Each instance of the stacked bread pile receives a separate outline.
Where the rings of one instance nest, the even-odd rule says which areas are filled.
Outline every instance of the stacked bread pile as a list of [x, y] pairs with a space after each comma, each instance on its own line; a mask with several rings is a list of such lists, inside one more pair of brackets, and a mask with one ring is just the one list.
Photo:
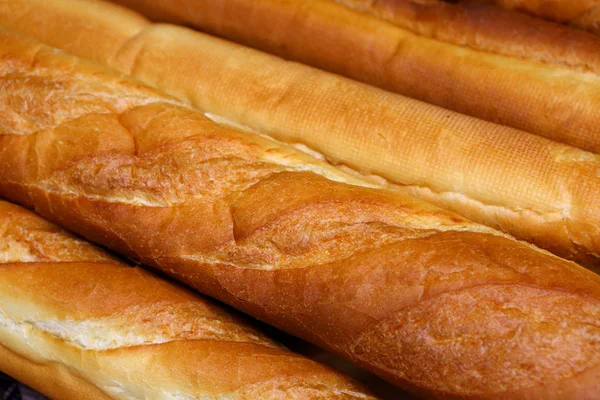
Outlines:
[[[158, 270], [251, 316], [341, 356], [420, 397], [452, 399], [594, 399], [600, 397], [600, 275], [600, 215], [600, 135], [600, 37], [572, 28], [476, 2], [323, 0], [121, 1], [155, 19], [154, 23], [132, 10], [98, 0], [0, 0], [0, 196], [29, 208], [56, 223], [139, 264]], [[131, 268], [10, 204], [1, 204], [0, 293], [0, 369], [55, 398], [176, 399], [264, 399], [371, 398], [365, 389], [341, 374], [288, 351], [224, 309], [138, 268]], [[182, 23], [269, 52], [273, 55], [162, 21]], [[299, 60], [339, 75], [290, 61]]]
[[2, 307], [0, 313], [1, 369], [26, 382], [55, 399], [137, 399], [224, 398], [312, 398], [363, 399], [371, 398], [346, 378], [314, 362], [289, 352], [253, 328], [244, 320], [210, 301], [138, 268], [128, 266], [94, 246], [70, 235], [26, 210], [5, 202], [0, 202], [0, 280]]

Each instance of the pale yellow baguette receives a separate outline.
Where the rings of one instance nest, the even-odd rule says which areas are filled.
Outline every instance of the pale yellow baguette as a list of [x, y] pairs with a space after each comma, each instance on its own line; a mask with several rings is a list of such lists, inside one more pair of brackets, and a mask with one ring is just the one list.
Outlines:
[[[600, 394], [600, 277], [582, 267], [400, 192], [370, 188], [318, 161], [265, 137], [220, 126], [180, 103], [129, 78], [4, 30], [0, 35], [0, 104], [3, 108], [0, 139], [0, 195], [22, 203], [62, 225], [135, 260], [160, 269], [203, 292], [282, 329], [331, 350], [401, 386], [427, 398], [456, 399], [593, 399]], [[231, 361], [230, 374], [245, 373], [256, 367], [252, 357], [243, 357], [248, 364]], [[111, 365], [140, 365], [136, 353], [126, 357], [117, 352]], [[197, 371], [198, 365], [179, 363], [173, 373]], [[269, 362], [277, 373], [284, 367]]]

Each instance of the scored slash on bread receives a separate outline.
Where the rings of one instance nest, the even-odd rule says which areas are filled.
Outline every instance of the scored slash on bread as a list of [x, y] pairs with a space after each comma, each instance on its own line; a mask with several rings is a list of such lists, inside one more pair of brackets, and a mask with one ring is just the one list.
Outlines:
[[200, 114], [126, 77], [39, 44], [13, 32], [3, 31], [0, 37], [2, 87], [0, 102], [5, 107], [0, 138], [0, 195], [31, 207], [63, 226], [134, 259], [160, 269], [203, 292], [282, 329], [337, 352], [398, 385], [428, 397], [590, 399], [600, 394], [600, 277], [568, 261], [399, 192], [350, 184], [327, 166], [267, 138], [217, 125]]

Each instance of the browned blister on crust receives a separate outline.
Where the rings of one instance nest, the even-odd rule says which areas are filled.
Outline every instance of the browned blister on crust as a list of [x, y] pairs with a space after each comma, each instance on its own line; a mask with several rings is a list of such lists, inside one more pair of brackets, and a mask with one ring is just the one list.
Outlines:
[[[269, 139], [216, 125], [204, 116], [122, 77], [43, 47], [8, 32], [2, 32], [0, 51], [13, 59], [2, 66], [3, 80], [15, 71], [30, 68], [33, 76], [45, 76], [47, 87], [77, 72], [85, 83], [56, 94], [66, 98], [65, 109], [73, 118], [38, 118], [39, 131], [7, 132], [0, 136], [0, 194], [35, 208], [42, 214], [84, 236], [162, 270], [206, 293], [283, 329], [340, 353], [401, 386], [430, 397], [447, 398], [593, 398], [600, 393], [600, 325], [600, 277], [577, 265], [397, 191], [369, 188], [367, 184]], [[45, 107], [33, 109], [12, 100], [24, 93], [37, 105], [44, 92], [23, 85], [21, 90], [10, 89], [0, 92], [20, 120], [45, 115]], [[98, 95], [98, 106], [104, 104], [109, 87], [113, 96], [131, 99], [131, 103], [114, 100], [114, 110], [79, 114], [78, 95], [85, 89], [84, 104]], [[36, 62], [26, 55], [35, 47]]]

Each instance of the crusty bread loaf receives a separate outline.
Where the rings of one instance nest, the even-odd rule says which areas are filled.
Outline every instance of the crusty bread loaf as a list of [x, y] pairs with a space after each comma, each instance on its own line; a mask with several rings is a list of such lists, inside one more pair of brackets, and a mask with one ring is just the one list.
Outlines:
[[216, 125], [205, 117], [136, 82], [5, 31], [0, 36], [1, 81], [0, 103], [4, 109], [0, 139], [0, 195], [20, 202], [84, 236], [167, 273], [266, 322], [341, 354], [400, 386], [431, 398], [508, 398], [591, 399], [600, 395], [600, 276], [560, 258], [401, 193], [344, 183], [344, 175], [330, 174], [324, 165], [266, 138]]
[[332, 163], [346, 165], [367, 175], [375, 174], [405, 186], [404, 190], [478, 222], [497, 228], [563, 256], [597, 269], [600, 250], [600, 163], [598, 156], [512, 129], [474, 119], [358, 83], [182, 28], [150, 24], [128, 10], [106, 3], [70, 0], [25, 0], [15, 3], [0, 0], [0, 23], [9, 24], [53, 45], [120, 70], [194, 105], [215, 120], [245, 127], [287, 142], [304, 144], [324, 154]]
[[[141, 10], [155, 20], [181, 23], [294, 60], [299, 61], [392, 91], [482, 119], [510, 126], [591, 151], [600, 152], [600, 75], [596, 72], [582, 71], [580, 67], [591, 64], [598, 69], [598, 37], [575, 29], [563, 38], [566, 27], [531, 18], [523, 22], [532, 26], [527, 27], [509, 17], [496, 17], [495, 13], [485, 13], [454, 11], [453, 7], [470, 7], [464, 4], [450, 5], [435, 1], [399, 0], [265, 0], [256, 2], [243, 0], [117, 0], [122, 4]], [[541, 33], [532, 35], [532, 44], [518, 32], [533, 32], [539, 27]], [[379, 9], [393, 13], [389, 20], [378, 18]], [[516, 26], [520, 25], [515, 36], [505, 33]], [[484, 49], [479, 49], [478, 42], [483, 36]], [[488, 47], [503, 48], [507, 48], [497, 53]], [[482, 17], [483, 21], [475, 24], [471, 20]], [[353, 9], [360, 3], [362, 11]]]
[[363, 399], [372, 398], [345, 377], [314, 362], [286, 350], [225, 309], [172, 283], [162, 280], [139, 268], [128, 267], [90, 244], [75, 238], [28, 211], [6, 202], [0, 202], [0, 369], [55, 399], [217, 399]]
[[600, 34], [600, 1], [596, 0], [464, 0], [462, 1], [492, 3], [497, 4], [508, 9], [527, 12], [534, 15], [554, 21], [564, 23], [598, 34]]

